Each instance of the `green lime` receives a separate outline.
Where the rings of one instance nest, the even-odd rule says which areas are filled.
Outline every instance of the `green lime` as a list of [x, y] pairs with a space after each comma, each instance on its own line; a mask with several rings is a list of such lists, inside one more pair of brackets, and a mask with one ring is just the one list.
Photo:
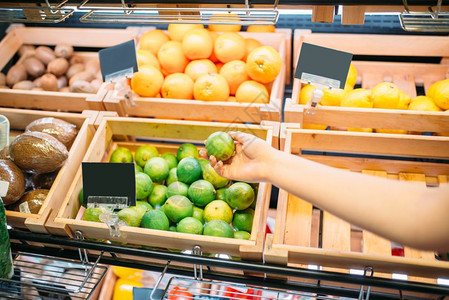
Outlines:
[[149, 159], [145, 165], [144, 169], [144, 173], [145, 173], [150, 176], [153, 181], [154, 182], [158, 183], [162, 183], [167, 177], [169, 173], [169, 169], [168, 164], [163, 158], [159, 157], [154, 157], [150, 159]]
[[144, 209], [145, 209], [145, 211], [153, 210], [153, 207], [146, 201], [136, 201], [136, 207], [140, 207]]
[[203, 234], [209, 236], [225, 237], [229, 238], [233, 238], [234, 236], [233, 230], [229, 224], [222, 220], [216, 219], [215, 219], [205, 224], [203, 232]]
[[139, 199], [144, 199], [148, 197], [151, 193], [153, 189], [153, 183], [151, 179], [147, 174], [143, 173], [138, 173], [135, 175], [136, 179], [136, 198]]
[[226, 201], [232, 209], [242, 210], [250, 207], [253, 202], [255, 198], [254, 191], [252, 187], [248, 184], [243, 182], [238, 182], [231, 185], [226, 191], [225, 195]]
[[209, 163], [205, 165], [202, 165], [202, 173], [203, 179], [204, 179], [211, 183], [216, 188], [221, 188], [227, 185], [229, 181], [228, 179], [223, 177], [218, 174], [212, 166]]
[[169, 174], [166, 180], [166, 184], [167, 186], [174, 182], [178, 181], [177, 172], [177, 168], [173, 168], [169, 170]]
[[122, 147], [117, 147], [113, 152], [110, 158], [110, 162], [113, 163], [129, 163], [133, 162], [133, 158], [132, 153], [128, 148]]
[[234, 153], [235, 149], [234, 141], [230, 135], [225, 132], [219, 131], [210, 135], [207, 139], [205, 145], [208, 155], [213, 155], [219, 161], [225, 161], [232, 157]]
[[225, 193], [227, 189], [227, 187], [222, 187], [224, 188], [220, 188], [216, 190], [216, 192], [215, 199], [218, 200], [225, 200]]
[[135, 173], [143, 172], [143, 168], [140, 166], [136, 164], [135, 165]]
[[177, 151], [177, 158], [178, 162], [187, 157], [194, 156], [192, 157], [199, 158], [199, 152], [196, 146], [190, 143], [185, 143], [180, 146]]
[[226, 221], [227, 223], [231, 223], [232, 222], [233, 214], [232, 210], [226, 202], [222, 200], [215, 200], [211, 202], [204, 208], [204, 218], [206, 222], [210, 222], [212, 220], [218, 219]]
[[204, 222], [204, 211], [203, 209], [196, 206], [194, 206], [193, 209], [193, 215], [192, 217], [199, 220], [200, 222], [204, 224], [205, 220]]
[[203, 230], [203, 225], [200, 221], [195, 218], [191, 217], [187, 217], [183, 219], [178, 223], [176, 228], [177, 232], [187, 233], [194, 234], [202, 234]]
[[120, 210], [117, 214], [118, 218], [123, 221], [129, 226], [135, 227], [139, 227], [141, 222], [141, 220], [146, 211], [146, 209], [142, 209], [142, 207], [138, 207], [134, 206], [132, 207], [128, 207]]
[[251, 234], [245, 231], [235, 231], [234, 234], [234, 238], [237, 239], [249, 240], [251, 238]]
[[169, 228], [169, 231], [176, 232], [177, 230], [175, 225], [171, 225]]
[[84, 197], [83, 188], [82, 188], [79, 194], [79, 197], [78, 197], [80, 205], [84, 207], [87, 207], [87, 205], [84, 201]]
[[88, 221], [97, 222], [101, 222], [99, 218], [99, 217], [103, 212], [103, 210], [101, 208], [97, 207], [87, 207], [85, 211], [83, 216], [83, 220]]
[[187, 197], [188, 193], [188, 186], [185, 184], [181, 182], [177, 181], [178, 182], [174, 182], [169, 185], [166, 192], [166, 197], [167, 199], [175, 195], [181, 195]]
[[165, 206], [164, 211], [168, 218], [173, 222], [178, 222], [184, 218], [193, 216], [193, 205], [188, 198], [180, 195], [175, 195], [168, 198], [164, 206]]
[[159, 207], [159, 210], [165, 213], [165, 202], [163, 205]]
[[234, 214], [232, 223], [234, 228], [237, 230], [242, 231], [246, 231], [250, 233], [252, 228], [254, 215], [254, 210], [250, 208], [240, 211], [236, 211]]
[[178, 163], [177, 159], [175, 155], [171, 153], [165, 153], [161, 155], [162, 158], [166, 160], [169, 166], [169, 169], [176, 168]]
[[169, 221], [167, 217], [162, 211], [158, 210], [150, 210], [145, 213], [142, 218], [140, 226], [144, 228], [154, 229], [161, 230], [169, 230]]
[[138, 147], [135, 152], [135, 160], [137, 164], [143, 168], [147, 162], [149, 160], [154, 157], [158, 157], [159, 153], [155, 146], [147, 145], [143, 145], [139, 147]]
[[164, 204], [166, 200], [166, 195], [167, 187], [163, 185], [155, 185], [153, 188], [153, 190], [150, 195], [148, 199], [148, 201], [152, 206], [157, 207], [158, 207]]
[[183, 159], [179, 162], [179, 163], [177, 167], [177, 174], [178, 180], [184, 183], [189, 184], [190, 184], [199, 179], [200, 179], [202, 172], [201, 167], [197, 159], [193, 157], [188, 157]]
[[189, 198], [196, 206], [203, 207], [215, 199], [215, 190], [212, 184], [209, 182], [205, 180], [197, 180], [190, 185], [188, 189], [188, 196]]

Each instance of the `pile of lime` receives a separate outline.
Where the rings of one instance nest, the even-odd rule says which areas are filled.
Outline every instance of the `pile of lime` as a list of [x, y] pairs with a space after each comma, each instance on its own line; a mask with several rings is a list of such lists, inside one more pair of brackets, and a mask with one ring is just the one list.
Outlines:
[[[178, 147], [176, 155], [172, 153], [166, 153], [160, 154], [157, 148], [151, 145], [143, 145], [137, 148], [134, 154], [128, 149], [124, 147], [119, 147], [115, 149], [111, 156], [110, 162], [135, 162], [136, 170], [136, 206], [122, 209], [116, 215], [129, 226], [221, 237], [244, 239], [250, 239], [253, 223], [256, 194], [258, 185], [241, 182], [233, 182], [218, 175], [207, 159], [199, 158], [198, 148], [189, 142]], [[228, 158], [232, 156], [234, 149], [234, 142], [228, 134], [223, 132], [216, 132], [209, 137], [206, 143], [206, 149], [216, 155]], [[100, 222], [99, 218], [100, 212], [97, 208], [87, 208], [83, 218], [85, 220]]]

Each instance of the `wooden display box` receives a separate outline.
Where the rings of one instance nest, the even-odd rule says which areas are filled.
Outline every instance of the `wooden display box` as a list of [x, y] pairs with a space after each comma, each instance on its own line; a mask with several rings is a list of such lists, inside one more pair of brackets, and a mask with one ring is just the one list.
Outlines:
[[0, 114], [6, 116], [10, 122], [11, 134], [13, 136], [20, 134], [26, 127], [30, 123], [35, 120], [46, 117], [53, 117], [61, 119], [76, 125], [78, 129], [78, 134], [70, 149], [68, 158], [63, 166], [59, 171], [45, 201], [37, 214], [19, 212], [6, 210], [7, 223], [13, 227], [27, 229], [33, 232], [47, 233], [44, 224], [51, 215], [56, 213], [62, 202], [84, 156], [94, 135], [95, 130], [93, 125], [98, 113], [97, 111], [85, 111], [81, 114], [53, 112], [38, 111], [18, 109], [0, 108]]
[[[389, 81], [394, 83], [413, 98], [417, 96], [417, 88], [423, 88], [426, 92], [434, 82], [448, 78], [449, 70], [448, 58], [449, 54], [449, 38], [441, 36], [385, 35], [355, 34], [330, 34], [312, 33], [306, 30], [296, 30], [294, 42], [294, 66], [296, 67], [302, 41], [363, 56], [378, 56], [381, 61], [372, 61], [356, 60], [352, 62], [358, 73], [357, 83], [363, 88], [370, 89], [384, 81]], [[284, 116], [284, 122], [304, 124], [327, 125], [334, 127], [347, 127], [393, 129], [398, 129], [419, 132], [434, 132], [440, 134], [449, 132], [449, 114], [445, 112], [435, 112], [400, 110], [384, 109], [351, 108], [343, 107], [319, 106], [315, 115], [306, 114], [306, 106], [297, 104], [301, 86], [300, 80], [294, 77], [292, 98], [286, 100]], [[442, 57], [441, 63], [389, 62], [382, 61], [382, 56], [402, 57]]]
[[[55, 220], [47, 223], [47, 230], [53, 234], [73, 236], [74, 231], [81, 231], [86, 238], [106, 240], [171, 249], [190, 250], [196, 245], [202, 248], [203, 253], [219, 253], [237, 256], [247, 259], [261, 260], [262, 256], [267, 214], [271, 190], [271, 185], [264, 183], [260, 183], [258, 192], [252, 231], [250, 240], [244, 240], [197, 235], [125, 226], [120, 226], [121, 237], [111, 237], [109, 228], [106, 224], [81, 220], [79, 215], [80, 205], [78, 198], [82, 185], [82, 177], [81, 166], [79, 166], [78, 171], [71, 185]], [[156, 146], [161, 153], [170, 152], [175, 153], [180, 144], [187, 142], [201, 144], [212, 133], [218, 131], [238, 130], [251, 133], [265, 140], [271, 144], [273, 140], [273, 136], [278, 134], [275, 126], [269, 124], [257, 125], [232, 124], [186, 121], [143, 119], [116, 117], [110, 117], [103, 120], [100, 124], [91, 145], [82, 161], [89, 162], [108, 161], [108, 157], [117, 146], [126, 146], [132, 151], [142, 144], [151, 144]], [[136, 137], [142, 142], [135, 142]]]
[[[320, 266], [325, 270], [349, 273], [351, 268], [362, 270], [366, 267], [373, 267], [375, 276], [391, 278], [393, 273], [406, 274], [410, 280], [437, 284], [437, 278], [449, 278], [449, 262], [436, 260], [435, 253], [428, 251], [419, 251], [408, 247], [404, 247], [404, 257], [392, 256], [392, 242], [355, 226], [313, 206], [309, 203], [291, 194], [284, 190], [280, 190], [279, 195], [274, 234], [267, 235], [264, 256], [266, 262], [303, 267], [310, 265]], [[285, 152], [315, 161], [323, 164], [356, 172], [405, 181], [418, 181], [430, 188], [448, 183], [449, 165], [444, 163], [404, 160], [400, 157], [445, 159], [449, 157], [449, 138], [429, 136], [409, 136], [386, 134], [375, 135], [367, 133], [310, 130], [286, 128]], [[337, 153], [350, 153], [349, 157]], [[315, 155], [309, 151], [317, 151]], [[330, 156], [329, 152], [336, 153]]]
[[[198, 120], [205, 121], [215, 121], [239, 123], [254, 123], [259, 124], [262, 120], [275, 121], [280, 121], [284, 94], [286, 65], [284, 61], [280, 73], [272, 83], [271, 92], [269, 102], [265, 104], [253, 103], [242, 103], [222, 101], [207, 101], [141, 97], [135, 94], [132, 97], [136, 105], [131, 106], [122, 94], [110, 87], [111, 86], [104, 83], [100, 91], [110, 89], [103, 101], [106, 109], [110, 111], [117, 111], [120, 116], [151, 117], [178, 119]], [[246, 38], [250, 37], [258, 40], [264, 45], [271, 46], [278, 51], [281, 57], [285, 58], [286, 47], [285, 38], [285, 33], [254, 33], [240, 32], [241, 35]]]
[[[0, 69], [3, 69], [16, 54], [22, 45], [40, 45], [53, 46], [59, 43], [67, 42], [77, 48], [103, 48], [108, 47], [134, 39], [135, 32], [135, 28], [131, 27], [126, 29], [104, 29], [82, 28], [63, 28], [41, 27], [27, 27], [14, 25], [11, 29], [0, 43]], [[0, 106], [17, 108], [38, 109], [57, 111], [82, 112], [84, 110], [105, 110], [102, 102], [104, 95], [100, 89], [97, 94], [46, 91], [18, 90], [0, 88]], [[98, 52], [74, 52], [85, 59], [98, 58]]]

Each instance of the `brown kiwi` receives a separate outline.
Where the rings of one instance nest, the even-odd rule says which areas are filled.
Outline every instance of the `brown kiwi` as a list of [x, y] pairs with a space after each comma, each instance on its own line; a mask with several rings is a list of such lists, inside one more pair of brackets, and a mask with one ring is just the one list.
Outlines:
[[75, 81], [86, 81], [88, 82], [92, 81], [95, 77], [91, 72], [86, 71], [82, 71], [72, 76], [69, 81], [69, 86], [71, 87]]
[[77, 133], [76, 125], [70, 123], [60, 119], [52, 117], [47, 117], [45, 118], [37, 119], [29, 124], [25, 129], [27, 131], [34, 131], [46, 133], [56, 138], [61, 142], [69, 149], [73, 142], [76, 137]]
[[70, 65], [81, 63], [84, 63], [84, 59], [80, 56], [75, 54], [70, 58]]
[[66, 76], [59, 76], [61, 77], [57, 78], [58, 84], [58, 90], [60, 90], [62, 88], [67, 86], [68, 85], [68, 81]]
[[45, 71], [45, 67], [43, 63], [35, 57], [33, 56], [34, 57], [29, 57], [25, 59], [23, 63], [25, 67], [27, 72], [31, 77], [35, 78], [41, 76]]
[[85, 68], [84, 64], [80, 63], [76, 63], [78, 64], [72, 64], [69, 68], [66, 73], [67, 78], [69, 79], [75, 75], [76, 74], [85, 70]]
[[6, 77], [6, 81], [7, 85], [11, 87], [16, 83], [27, 79], [27, 72], [25, 67], [21, 64], [17, 64], [13, 66], [12, 66], [7, 73]]
[[0, 72], [0, 86], [6, 86], [6, 76], [5, 74]]
[[50, 48], [46, 46], [38, 46], [35, 51], [35, 55], [40, 61], [46, 65], [47, 65], [56, 58], [54, 51]]
[[57, 91], [58, 89], [58, 81], [55, 75], [51, 74], [52, 73], [47, 73], [41, 77], [40, 83], [40, 87], [47, 91]]
[[9, 182], [9, 185], [6, 197], [1, 197], [5, 205], [8, 205], [13, 203], [20, 199], [20, 197], [24, 194], [25, 190], [25, 178], [22, 172], [19, 168], [15, 163], [8, 159], [0, 159], [0, 180]]
[[13, 89], [26, 90], [30, 90], [34, 88], [35, 86], [33, 82], [28, 80], [23, 80], [25, 81], [16, 82], [18, 83], [14, 84]]
[[41, 81], [41, 77], [36, 78], [34, 81], [33, 79], [33, 83], [35, 87], [39, 87], [40, 89]]
[[69, 58], [72, 56], [74, 50], [73, 48], [70, 44], [64, 43], [62, 43], [55, 46], [55, 53], [56, 57]]
[[37, 214], [45, 201], [49, 192], [49, 189], [37, 189], [29, 191], [22, 196], [19, 200], [12, 205], [9, 209], [20, 212], [27, 213]]
[[10, 154], [11, 158], [22, 170], [34, 172], [39, 174], [53, 172], [63, 165], [68, 156], [67, 148], [59, 141], [51, 135], [41, 132], [25, 132], [14, 139], [10, 146]]
[[69, 68], [69, 64], [67, 60], [64, 58], [56, 58], [56, 59], [50, 62], [47, 67], [47, 72], [51, 73], [58, 77], [64, 75], [68, 69]]

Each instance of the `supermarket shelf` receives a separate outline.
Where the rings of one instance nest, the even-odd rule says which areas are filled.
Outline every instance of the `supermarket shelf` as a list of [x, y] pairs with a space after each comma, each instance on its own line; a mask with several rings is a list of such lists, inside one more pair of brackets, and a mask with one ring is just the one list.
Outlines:
[[[226, 269], [226, 273], [208, 270], [203, 273], [204, 278], [215, 280], [222, 280], [240, 283], [253, 283], [254, 285], [327, 294], [351, 297], [358, 297], [359, 289], [344, 288], [320, 285], [320, 281], [350, 284], [358, 286], [365, 286], [380, 287], [396, 291], [394, 294], [388, 294], [376, 292], [380, 298], [389, 297], [398, 297], [400, 291], [416, 292], [437, 295], [449, 295], [449, 286], [437, 285], [383, 278], [353, 275], [333, 272], [289, 267], [245, 261], [193, 255], [182, 253], [153, 250], [67, 238], [62, 237], [11, 230], [10, 235], [13, 251], [24, 251], [41, 254], [50, 253], [56, 257], [71, 258], [79, 258], [79, 253], [72, 247], [86, 249], [92, 251], [102, 251], [106, 252], [98, 263], [125, 266], [161, 272], [167, 261]], [[168, 273], [186, 276], [192, 276], [192, 268], [170, 266]], [[240, 276], [233, 274], [232, 270], [238, 270], [253, 274], [255, 273], [260, 276]], [[298, 282], [287, 281], [272, 278], [280, 275], [297, 278]], [[305, 279], [318, 280], [317, 284], [298, 283]], [[32, 246], [26, 243], [37, 244], [46, 244], [47, 246]], [[145, 262], [149, 259], [160, 261], [160, 263]], [[91, 255], [89, 260], [96, 260], [97, 256]], [[71, 247], [71, 249], [64, 249], [60, 247]], [[53, 245], [50, 249], [47, 245]]]

